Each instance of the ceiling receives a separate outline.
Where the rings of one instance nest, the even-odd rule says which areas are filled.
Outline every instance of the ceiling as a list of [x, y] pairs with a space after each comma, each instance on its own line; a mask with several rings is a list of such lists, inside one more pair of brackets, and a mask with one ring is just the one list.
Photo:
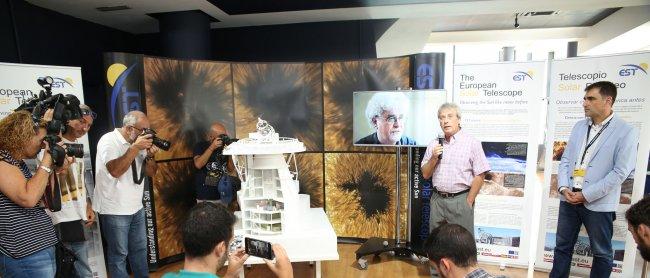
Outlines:
[[[650, 0], [521, 0], [517, 1], [509, 0], [284, 0], [280, 1], [264, 0], [121, 0], [26, 0], [32, 4], [75, 17], [135, 34], [158, 32], [158, 21], [149, 14], [194, 10], [199, 10], [216, 19], [211, 23], [211, 28], [219, 28], [329, 21], [401, 18], [435, 18], [435, 23], [430, 27], [432, 32], [487, 30], [500, 30], [513, 28], [515, 14], [520, 13], [544, 11], [555, 11], [553, 15], [531, 16], [523, 16], [519, 18], [520, 28], [541, 28], [591, 26], [614, 12], [620, 7], [650, 5]], [[127, 10], [99, 11], [99, 7], [110, 7], [122, 5], [129, 6]]]

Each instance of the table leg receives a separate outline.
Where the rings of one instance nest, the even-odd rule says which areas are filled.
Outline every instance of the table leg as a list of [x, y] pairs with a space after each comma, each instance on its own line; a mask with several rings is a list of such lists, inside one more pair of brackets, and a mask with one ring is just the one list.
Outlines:
[[321, 261], [316, 261], [315, 264], [316, 264], [315, 271], [315, 277], [317, 278], [321, 278]]

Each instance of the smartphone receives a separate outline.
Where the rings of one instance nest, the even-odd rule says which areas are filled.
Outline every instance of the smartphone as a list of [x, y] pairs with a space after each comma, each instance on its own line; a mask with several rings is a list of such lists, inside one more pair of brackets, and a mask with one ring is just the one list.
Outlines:
[[245, 240], [245, 252], [250, 255], [270, 260], [274, 260], [274, 254], [272, 248], [271, 243], [266, 241], [255, 239], [247, 237]]

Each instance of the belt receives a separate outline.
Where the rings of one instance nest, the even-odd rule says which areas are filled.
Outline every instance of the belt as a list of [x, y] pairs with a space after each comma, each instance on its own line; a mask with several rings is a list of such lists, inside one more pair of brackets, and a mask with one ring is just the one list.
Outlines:
[[436, 187], [433, 188], [433, 189], [436, 194], [443, 198], [452, 198], [462, 194], [466, 193], [470, 191], [470, 189], [468, 189], [458, 192], [454, 193], [450, 193], [438, 191]]

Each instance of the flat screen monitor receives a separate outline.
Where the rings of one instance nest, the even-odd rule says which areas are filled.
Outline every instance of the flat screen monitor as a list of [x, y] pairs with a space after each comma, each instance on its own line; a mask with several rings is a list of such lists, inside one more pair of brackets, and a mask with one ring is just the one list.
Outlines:
[[355, 146], [398, 146], [405, 147], [412, 146], [424, 147], [437, 138], [442, 132], [437, 117], [438, 108], [447, 101], [447, 95], [445, 90], [402, 90], [400, 91], [364, 91], [354, 92], [353, 99], [353, 141]]

